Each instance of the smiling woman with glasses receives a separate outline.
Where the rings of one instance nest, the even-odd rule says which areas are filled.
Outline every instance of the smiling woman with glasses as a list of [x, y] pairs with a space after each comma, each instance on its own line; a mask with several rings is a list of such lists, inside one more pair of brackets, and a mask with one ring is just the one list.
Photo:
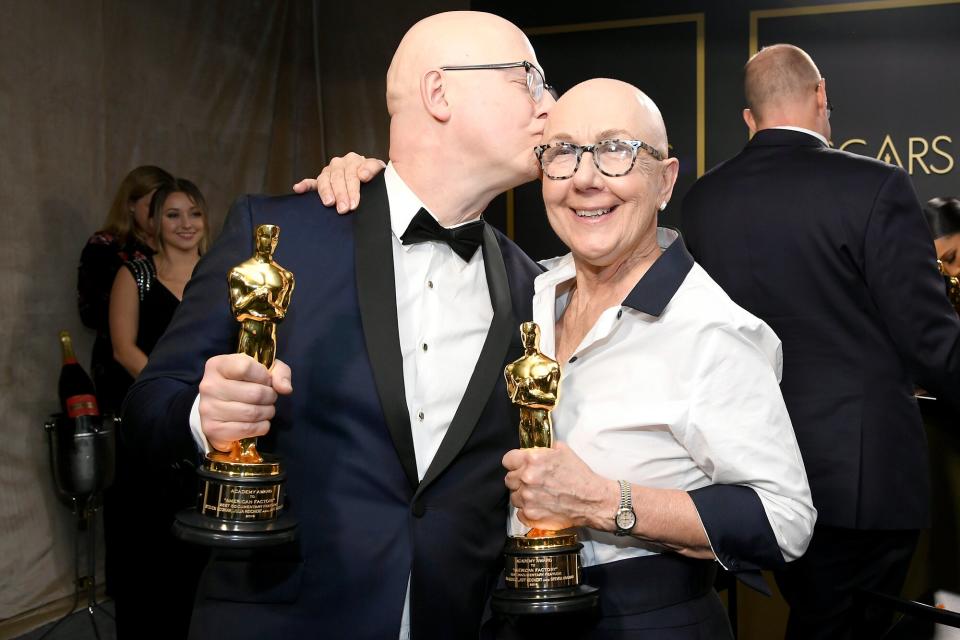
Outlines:
[[543, 74], [539, 68], [526, 60], [517, 62], [490, 64], [466, 65], [449, 65], [441, 66], [440, 69], [446, 71], [494, 70], [524, 67], [526, 74], [526, 86], [534, 103], [539, 103], [543, 98], [545, 91], [550, 93], [556, 100], [555, 89], [545, 83]]
[[[542, 138], [548, 143], [533, 147], [544, 174], [542, 193], [549, 225], [571, 253], [549, 261], [549, 269], [535, 280], [532, 319], [541, 329], [540, 350], [558, 362], [563, 370], [562, 398], [551, 414], [556, 438], [564, 447], [513, 450], [504, 455], [505, 479], [517, 517], [513, 531], [575, 527], [581, 544], [582, 583], [600, 587], [600, 621], [589, 623], [617, 638], [675, 640], [694, 630], [697, 637], [731, 638], [731, 629], [712, 585], [717, 558], [735, 569], [777, 566], [802, 554], [809, 542], [815, 514], [797, 445], [779, 387], [779, 341], [768, 326], [739, 308], [694, 262], [676, 231], [658, 226], [658, 216], [671, 198], [680, 163], [668, 154], [669, 142], [659, 107], [637, 88], [613, 79], [595, 79], [573, 86], [551, 109]], [[595, 637], [593, 628], [581, 629], [568, 626], [539, 634], [561, 637]]]

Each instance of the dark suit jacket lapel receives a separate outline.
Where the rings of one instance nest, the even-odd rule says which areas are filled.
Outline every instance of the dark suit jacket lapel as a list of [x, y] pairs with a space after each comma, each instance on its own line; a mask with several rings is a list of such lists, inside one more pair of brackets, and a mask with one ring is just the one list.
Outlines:
[[382, 174], [369, 183], [363, 191], [362, 203], [355, 215], [355, 256], [358, 299], [368, 355], [372, 367], [377, 390], [390, 434], [411, 488], [415, 489], [419, 483], [408, 409], [405, 400], [402, 354], [400, 348], [389, 204]]
[[417, 491], [417, 496], [452, 462], [470, 436], [502, 373], [505, 359], [513, 334], [517, 327], [512, 306], [510, 289], [502, 253], [493, 230], [488, 225], [484, 231], [484, 237], [482, 246], [485, 272], [494, 315], [480, 354], [464, 395], [445, 436]]

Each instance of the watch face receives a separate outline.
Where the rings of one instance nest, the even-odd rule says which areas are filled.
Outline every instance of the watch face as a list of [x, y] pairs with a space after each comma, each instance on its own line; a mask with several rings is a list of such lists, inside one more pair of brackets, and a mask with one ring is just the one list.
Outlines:
[[617, 512], [616, 519], [616, 524], [620, 529], [629, 531], [636, 525], [636, 515], [632, 510], [626, 509]]

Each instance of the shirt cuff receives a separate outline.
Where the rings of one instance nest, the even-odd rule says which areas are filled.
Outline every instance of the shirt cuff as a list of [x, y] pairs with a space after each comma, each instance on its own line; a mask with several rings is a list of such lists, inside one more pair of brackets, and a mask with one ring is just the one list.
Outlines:
[[190, 428], [195, 442], [200, 450], [205, 454], [209, 453], [212, 449], [203, 432], [201, 422], [199, 411], [199, 395], [197, 395], [192, 406], [189, 419]]
[[[768, 591], [759, 574], [759, 569], [776, 569], [784, 566], [784, 559], [760, 498], [752, 488], [738, 485], [709, 485], [689, 492], [715, 555], [723, 567], [732, 572], [749, 585], [761, 591]], [[754, 586], [752, 578], [756, 578], [758, 585]]]

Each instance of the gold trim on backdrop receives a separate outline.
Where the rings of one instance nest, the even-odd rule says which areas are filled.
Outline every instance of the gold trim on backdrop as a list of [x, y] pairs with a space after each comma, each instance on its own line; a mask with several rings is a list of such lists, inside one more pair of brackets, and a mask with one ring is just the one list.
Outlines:
[[705, 173], [705, 149], [706, 143], [705, 128], [705, 17], [702, 13], [696, 14], [697, 36], [696, 55], [697, 101], [697, 125], [697, 179]]
[[524, 32], [528, 35], [538, 35], [590, 31], [594, 31], [642, 26], [648, 26], [703, 21], [704, 13], [691, 13], [689, 14], [679, 14], [642, 18], [584, 23], [577, 23], [562, 25], [526, 28]]
[[811, 15], [820, 15], [836, 13], [912, 8], [954, 4], [960, 4], [960, 0], [871, 0], [862, 2], [850, 2], [830, 5], [808, 6], [778, 9], [751, 10], [749, 14], [750, 31], [749, 36], [749, 57], [755, 54], [758, 50], [758, 20], [764, 18], [785, 17]]
[[[690, 13], [641, 18], [528, 28], [523, 31], [529, 36], [592, 31], [693, 22], [696, 26], [696, 144], [697, 177], [702, 176], [705, 171], [705, 52], [705, 13]], [[508, 229], [512, 219], [508, 211]]]

